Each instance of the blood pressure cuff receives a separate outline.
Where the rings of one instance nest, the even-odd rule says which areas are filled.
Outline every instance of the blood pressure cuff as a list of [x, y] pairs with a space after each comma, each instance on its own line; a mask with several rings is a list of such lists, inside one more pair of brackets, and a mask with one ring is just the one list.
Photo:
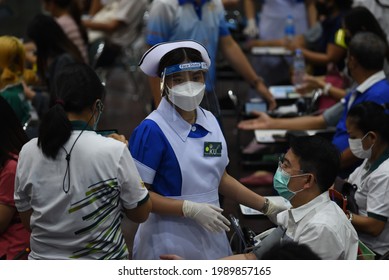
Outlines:
[[263, 254], [267, 252], [277, 245], [280, 245], [281, 239], [285, 233], [285, 229], [284, 229], [280, 226], [277, 227], [277, 228], [273, 230], [270, 234], [263, 239], [259, 245], [254, 248], [252, 252], [254, 253], [257, 259], [262, 259]]

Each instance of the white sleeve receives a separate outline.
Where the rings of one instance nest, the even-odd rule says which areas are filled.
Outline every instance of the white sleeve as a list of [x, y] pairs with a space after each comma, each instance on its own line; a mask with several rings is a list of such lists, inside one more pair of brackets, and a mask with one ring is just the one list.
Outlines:
[[118, 171], [118, 176], [117, 176], [121, 191], [120, 195], [123, 207], [127, 209], [132, 209], [137, 207], [138, 203], [147, 198], [148, 196], [148, 191], [145, 186], [141, 179], [132, 157], [127, 147], [124, 145], [124, 150], [122, 154], [119, 162]]
[[367, 210], [368, 214], [373, 214], [389, 219], [389, 177], [387, 168], [382, 168], [384, 169], [377, 170], [371, 174], [367, 182], [369, 191], [368, 190], [367, 203]]
[[31, 199], [30, 194], [30, 189], [27, 184], [27, 173], [29, 172], [23, 172], [25, 164], [24, 160], [24, 156], [23, 150], [22, 150], [19, 155], [19, 156], [16, 173], [14, 189], [14, 196], [15, 206], [19, 212], [23, 212], [28, 210], [32, 208], [30, 203]]

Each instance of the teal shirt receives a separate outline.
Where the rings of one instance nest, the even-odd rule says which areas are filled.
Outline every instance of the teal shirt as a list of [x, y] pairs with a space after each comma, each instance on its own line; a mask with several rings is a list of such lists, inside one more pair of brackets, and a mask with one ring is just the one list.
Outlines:
[[10, 105], [23, 125], [24, 124], [30, 119], [30, 109], [31, 109], [30, 105], [26, 99], [24, 94], [24, 90], [22, 84], [17, 84], [8, 86], [7, 87], [0, 91], [0, 96], [2, 96]]

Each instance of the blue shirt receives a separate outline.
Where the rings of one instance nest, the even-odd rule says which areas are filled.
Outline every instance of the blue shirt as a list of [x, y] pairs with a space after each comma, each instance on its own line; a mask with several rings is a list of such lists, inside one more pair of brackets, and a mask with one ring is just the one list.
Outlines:
[[215, 69], [217, 51], [219, 38], [230, 34], [227, 23], [225, 19], [225, 10], [220, 0], [203, 0], [199, 6], [192, 0], [154, 0], [151, 5], [149, 18], [147, 28], [146, 40], [149, 45], [153, 45], [164, 42], [190, 39], [198, 41], [205, 46], [211, 58], [211, 66], [208, 73], [207, 86], [207, 91], [211, 91], [216, 80]]
[[344, 106], [345, 106], [342, 117], [338, 123], [335, 134], [333, 138], [333, 142], [338, 148], [341, 152], [349, 147], [348, 140], [349, 136], [347, 132], [346, 125], [346, 120], [349, 109], [351, 107], [362, 102], [369, 101], [374, 102], [380, 104], [389, 103], [389, 82], [385, 79], [385, 75], [382, 70], [369, 78], [359, 86], [356, 89], [359, 93], [355, 91], [350, 92], [345, 98]]

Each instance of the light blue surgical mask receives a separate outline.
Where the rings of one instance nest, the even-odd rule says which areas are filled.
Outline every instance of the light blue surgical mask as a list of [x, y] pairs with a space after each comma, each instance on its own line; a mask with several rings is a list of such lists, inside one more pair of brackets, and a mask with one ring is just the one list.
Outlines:
[[274, 176], [273, 183], [274, 188], [278, 193], [281, 196], [290, 201], [297, 193], [303, 191], [304, 189], [299, 190], [294, 192], [289, 189], [288, 186], [290, 179], [290, 178], [295, 177], [309, 175], [307, 174], [296, 175], [292, 176], [285, 171], [279, 166]]

